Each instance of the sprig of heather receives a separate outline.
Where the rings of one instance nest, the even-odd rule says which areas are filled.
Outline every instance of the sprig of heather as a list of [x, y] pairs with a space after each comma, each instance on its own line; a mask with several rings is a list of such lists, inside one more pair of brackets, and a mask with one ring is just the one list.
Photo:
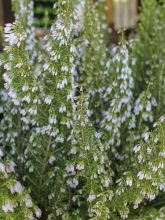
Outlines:
[[[163, 100], [164, 92], [164, 66], [163, 61], [164, 57], [163, 46], [163, 41], [164, 37], [162, 33], [162, 29], [164, 25], [164, 4], [160, 5], [155, 0], [149, 2], [147, 1], [143, 1], [141, 11], [141, 19], [139, 27], [139, 33], [136, 38], [133, 42], [131, 48], [131, 53], [132, 66], [131, 66], [135, 82], [135, 86], [133, 91], [134, 95], [133, 111], [132, 118], [130, 123], [135, 125], [135, 129], [130, 130], [130, 132], [127, 138], [129, 144], [130, 143], [137, 142], [143, 138], [145, 133], [151, 129], [153, 121], [157, 120], [164, 112], [164, 98]], [[148, 8], [150, 8], [150, 13], [148, 13]]]
[[146, 200], [150, 201], [154, 201], [161, 191], [164, 191], [164, 178], [165, 178], [164, 174], [165, 161], [164, 156], [165, 148], [164, 143], [165, 139], [165, 125], [164, 121], [165, 121], [164, 117], [162, 116], [159, 121], [154, 124], [155, 129], [153, 132], [149, 132], [145, 134], [144, 141], [134, 147], [133, 150], [134, 154], [130, 157], [131, 163], [129, 170], [124, 172], [122, 177], [117, 180], [117, 185], [114, 198], [112, 200], [112, 205], [120, 214], [123, 219], [127, 218], [130, 211], [130, 206], [137, 210], [140, 204], [144, 204]]
[[35, 30], [36, 32], [34, 25], [34, 2], [31, 0], [12, 0], [12, 7], [14, 12], [15, 18], [16, 21], [21, 23], [21, 27], [22, 25], [25, 31], [26, 30], [27, 37], [26, 39], [27, 49], [31, 54], [31, 60], [34, 64], [36, 57], [37, 59], [38, 52], [36, 46], [37, 48], [37, 43], [35, 35], [36, 35]]
[[89, 108], [92, 121], [97, 127], [102, 117], [101, 113], [101, 109], [103, 109], [103, 99], [102, 99], [104, 91], [105, 84], [107, 73], [107, 56], [108, 51], [106, 47], [106, 40], [104, 27], [105, 21], [105, 16], [103, 19], [100, 15], [100, 8], [105, 6], [104, 2], [96, 1], [95, 5], [91, 0], [86, 2], [84, 10], [84, 31], [80, 48], [81, 48], [80, 52], [82, 57], [81, 58], [81, 64], [79, 70], [79, 76], [78, 83], [83, 85], [84, 88], [89, 97]]
[[[108, 202], [112, 195], [112, 190], [110, 190], [110, 186], [112, 183], [112, 177], [114, 174], [110, 167], [111, 164], [106, 154], [104, 147], [99, 139], [100, 137], [93, 127], [88, 117], [88, 101], [81, 90], [81, 95], [75, 101], [73, 115], [74, 118], [73, 123], [73, 128], [71, 134], [69, 138], [70, 142], [69, 146], [65, 165], [64, 170], [58, 170], [62, 174], [57, 177], [56, 187], [55, 204], [56, 216], [61, 217], [67, 219], [76, 217], [81, 219], [92, 218], [108, 219], [110, 211], [108, 206]], [[87, 210], [84, 214], [84, 207]]]
[[[138, 103], [142, 97], [147, 96], [143, 99], [147, 99], [150, 104], [146, 104], [152, 106], [149, 111], [145, 111], [146, 106], [141, 103], [140, 105], [143, 109], [139, 109], [142, 113], [142, 117], [141, 121], [148, 122], [148, 129], [151, 125], [150, 121], [151, 117], [153, 117], [153, 120], [157, 120], [165, 112], [163, 111], [164, 107], [164, 81], [165, 71], [164, 60], [165, 56], [164, 49], [164, 32], [161, 31], [164, 29], [165, 13], [164, 14], [165, 8], [164, 3], [161, 4], [154, 0], [148, 1], [144, 0], [142, 4], [141, 17], [139, 28], [139, 33], [133, 44], [132, 56], [135, 61], [133, 67], [132, 65], [135, 81], [135, 99], [137, 99], [137, 103], [135, 103], [135, 110], [137, 113]], [[157, 104], [152, 105], [153, 101], [155, 104], [155, 99]], [[150, 112], [154, 116], [150, 116]], [[150, 11], [147, 9], [150, 8]]]
[[123, 135], [123, 131], [134, 128], [136, 124], [130, 123], [132, 118], [133, 96], [134, 80], [132, 74], [132, 70], [129, 64], [130, 60], [129, 56], [129, 52], [126, 45], [124, 44], [119, 47], [114, 49], [115, 54], [111, 63], [111, 67], [110, 72], [111, 70], [110, 78], [108, 81], [108, 85], [105, 92], [103, 97], [107, 105], [107, 109], [102, 112], [103, 116], [103, 120], [101, 122], [101, 127], [100, 131], [103, 133], [103, 137], [108, 144], [109, 148], [115, 155], [118, 159], [122, 159], [118, 153], [117, 147], [123, 145], [122, 140], [124, 140]]
[[[54, 25], [52, 25], [50, 33], [45, 39], [46, 44], [43, 48], [38, 59], [39, 62], [38, 69], [31, 63], [31, 55], [26, 46], [26, 41], [28, 36], [24, 27], [21, 28], [20, 22], [16, 21], [13, 25], [7, 25], [6, 30], [6, 41], [13, 40], [5, 47], [6, 53], [12, 55], [12, 59], [6, 59], [4, 65], [6, 72], [4, 75], [6, 82], [5, 86], [8, 90], [8, 93], [15, 105], [23, 105], [24, 109], [20, 112], [22, 116], [22, 120], [27, 126], [31, 126], [32, 128], [29, 135], [29, 142], [25, 151], [26, 162], [25, 173], [30, 173], [23, 177], [25, 181], [32, 189], [35, 198], [40, 201], [46, 199], [52, 189], [51, 187], [54, 183], [55, 174], [61, 165], [65, 158], [65, 147], [67, 143], [67, 138], [70, 133], [70, 128], [72, 125], [71, 113], [72, 109], [72, 101], [74, 94], [74, 81], [73, 77], [75, 53], [76, 49], [73, 43], [74, 31], [74, 24], [76, 21], [73, 16], [74, 6], [76, 2], [73, 4], [69, 1], [64, 1], [58, 7], [59, 13]], [[43, 198], [39, 197], [39, 192], [43, 192]], [[40, 74], [36, 71], [43, 67]], [[48, 205], [44, 204], [44, 208]], [[45, 175], [47, 176], [45, 181]]]
[[15, 168], [16, 164], [12, 161], [8, 161], [4, 162], [2, 158], [4, 155], [2, 150], [0, 147], [0, 182], [1, 186], [0, 195], [0, 217], [3, 219], [15, 219], [13, 220], [20, 219], [26, 220], [29, 219], [37, 219], [41, 217], [41, 211], [33, 202], [31, 197], [27, 191], [17, 179], [16, 179], [15, 175], [16, 173]]
[[131, 218], [133, 220], [139, 220], [143, 219], [145, 220], [152, 219], [156, 219], [163, 220], [165, 217], [165, 210], [164, 206], [160, 208], [150, 208], [144, 207], [146, 208], [141, 208], [138, 214], [132, 215]]

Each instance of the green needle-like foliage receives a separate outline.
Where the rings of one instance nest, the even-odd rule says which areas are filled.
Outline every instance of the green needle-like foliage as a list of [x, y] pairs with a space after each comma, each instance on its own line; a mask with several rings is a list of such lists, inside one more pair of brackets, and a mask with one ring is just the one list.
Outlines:
[[129, 41], [122, 39], [118, 46], [113, 46], [109, 40], [105, 14], [106, 9], [104, 0], [64, 0], [54, 1], [54, 6], [51, 11], [56, 15], [54, 21], [49, 30], [45, 29], [45, 36], [37, 38], [33, 15], [33, 0], [13, 0], [13, 8], [15, 15], [15, 22], [6, 25], [4, 29], [4, 50], [0, 57], [1, 72], [0, 111], [0, 219], [11, 220], [21, 219], [66, 220], [106, 220], [110, 219], [115, 220], [125, 219], [134, 220], [163, 220], [165, 215], [165, 121], [164, 112], [165, 82], [164, 78], [165, 70], [164, 60], [165, 56], [165, 1], [142, 0], [141, 18], [136, 38]]
[[[37, 208], [38, 207], [34, 205], [30, 196], [26, 191], [19, 181], [16, 180], [15, 175], [15, 166], [14, 162], [8, 160], [5, 164], [1, 162], [0, 163], [0, 219], [9, 220], [15, 220], [20, 219], [24, 220], [31, 219], [37, 219], [41, 217], [41, 210]], [[2, 151], [0, 148], [1, 154], [2, 157]]]
[[112, 181], [113, 172], [111, 169], [111, 164], [106, 154], [106, 152], [99, 138], [99, 134], [95, 130], [92, 125], [87, 115], [88, 113], [88, 101], [81, 91], [82, 95], [75, 101], [73, 113], [73, 126], [70, 137], [69, 136], [70, 144], [68, 150], [65, 166], [63, 171], [59, 170], [60, 174], [61, 174], [57, 179], [56, 183], [57, 187], [56, 191], [58, 194], [59, 190], [61, 193], [56, 195], [55, 209], [57, 214], [65, 219], [77, 219], [77, 215], [82, 219], [97, 219], [97, 215], [98, 216], [103, 219], [108, 219], [110, 210], [109, 211], [108, 203], [109, 199], [111, 199], [113, 191], [110, 188]]

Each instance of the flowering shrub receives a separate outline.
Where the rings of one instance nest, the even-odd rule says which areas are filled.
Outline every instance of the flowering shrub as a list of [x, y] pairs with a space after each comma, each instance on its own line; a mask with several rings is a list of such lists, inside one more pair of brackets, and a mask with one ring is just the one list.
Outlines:
[[[41, 210], [34, 205], [30, 196], [25, 190], [24, 188], [19, 181], [16, 180], [14, 175], [15, 171], [15, 163], [12, 161], [7, 161], [4, 163], [0, 162], [0, 182], [1, 186], [0, 197], [0, 217], [3, 219], [36, 219], [41, 217]], [[2, 158], [3, 154], [2, 150], [0, 148], [0, 157]]]
[[164, 37], [165, 6], [164, 1], [148, 0], [143, 1], [141, 13], [141, 20], [136, 39], [128, 40], [121, 39], [121, 43], [115, 47], [109, 42], [106, 20], [106, 9], [104, 0], [98, 0], [94, 2], [90, 0], [72, 0], [59, 1], [53, 6], [57, 17], [50, 29], [41, 40], [36, 37], [33, 19], [33, 0], [13, 0], [13, 9], [15, 13], [15, 22], [4, 27], [4, 49], [1, 59], [2, 72], [0, 98], [0, 111], [1, 115], [0, 128], [0, 179], [1, 183], [0, 200], [0, 217], [4, 219], [83, 219], [105, 219], [164, 219], [165, 215], [164, 193], [165, 189], [165, 119], [164, 115], [165, 71], [164, 63], [165, 53]]

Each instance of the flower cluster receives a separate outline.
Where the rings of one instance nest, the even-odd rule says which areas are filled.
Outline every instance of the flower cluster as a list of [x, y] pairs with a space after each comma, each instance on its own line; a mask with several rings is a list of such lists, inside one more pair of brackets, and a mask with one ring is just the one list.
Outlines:
[[[78, 49], [79, 54], [81, 62], [78, 67], [78, 78], [77, 82], [82, 85], [86, 91], [90, 100], [89, 105], [90, 117], [96, 126], [100, 123], [101, 117], [102, 119], [101, 109], [103, 109], [103, 100], [102, 98], [105, 90], [105, 86], [106, 78], [108, 74], [107, 59], [108, 55], [108, 51], [107, 46], [108, 44], [106, 40], [107, 36], [107, 32], [104, 28], [105, 23], [105, 1], [96, 1], [94, 5], [92, 0], [88, 0], [84, 8], [84, 32], [81, 44], [79, 44]], [[102, 11], [104, 12], [104, 16], [102, 15]]]
[[34, 61], [38, 53], [38, 52], [36, 49], [36, 45], [37, 43], [35, 37], [35, 29], [33, 25], [34, 21], [34, 2], [31, 0], [12, 0], [13, 12], [14, 10], [15, 16], [15, 20], [21, 22], [21, 26], [27, 27], [26, 28], [26, 33], [28, 37], [26, 39], [26, 43], [27, 49], [31, 54], [31, 59], [33, 62], [34, 64]]
[[[112, 70], [114, 74], [110, 76], [110, 81], [109, 85], [106, 89], [106, 91], [104, 94], [104, 98], [106, 102], [107, 102], [109, 106], [108, 110], [104, 111], [103, 112], [103, 119], [101, 123], [101, 126], [102, 130], [108, 132], [108, 140], [109, 147], [118, 146], [122, 145], [121, 144], [121, 129], [124, 125], [126, 121], [128, 124], [128, 122], [131, 117], [132, 113], [133, 91], [134, 86], [134, 82], [131, 69], [129, 66], [129, 53], [127, 48], [126, 45], [122, 45], [119, 49], [115, 48], [113, 50], [114, 56], [111, 65]], [[130, 127], [131, 129], [135, 127], [136, 126], [132, 123]]]
[[[165, 130], [165, 118], [163, 115], [159, 121], [154, 124], [155, 131], [146, 133], [144, 137], [144, 141], [137, 145], [131, 150], [133, 151], [132, 158], [132, 163], [129, 168], [130, 171], [124, 172], [122, 177], [118, 178], [116, 182], [117, 184], [114, 201], [112, 199], [112, 202], [123, 218], [127, 218], [129, 213], [129, 209], [128, 204], [132, 204], [134, 209], [138, 209], [139, 205], [144, 202], [145, 199], [152, 201], [157, 197], [160, 191], [164, 191], [164, 175], [165, 159], [164, 154], [165, 148], [164, 150]], [[123, 208], [118, 209], [118, 206]]]
[[1, 149], [0, 150], [1, 154], [0, 155], [1, 162], [0, 163], [0, 182], [1, 186], [0, 197], [0, 215], [2, 219], [21, 219], [25, 220], [30, 219], [32, 220], [40, 218], [42, 213], [40, 209], [33, 203], [32, 199], [21, 184], [20, 182], [15, 179], [15, 163], [12, 161], [7, 161], [3, 164], [2, 159], [3, 153]]

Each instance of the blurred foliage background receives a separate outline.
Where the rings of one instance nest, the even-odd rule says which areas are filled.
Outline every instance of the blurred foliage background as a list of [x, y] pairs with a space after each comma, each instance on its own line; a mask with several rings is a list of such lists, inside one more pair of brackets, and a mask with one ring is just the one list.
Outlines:
[[34, 0], [35, 12], [34, 10], [35, 20], [35, 25], [38, 27], [49, 27], [52, 23], [54, 19], [54, 16], [53, 5], [55, 1], [56, 0]]

